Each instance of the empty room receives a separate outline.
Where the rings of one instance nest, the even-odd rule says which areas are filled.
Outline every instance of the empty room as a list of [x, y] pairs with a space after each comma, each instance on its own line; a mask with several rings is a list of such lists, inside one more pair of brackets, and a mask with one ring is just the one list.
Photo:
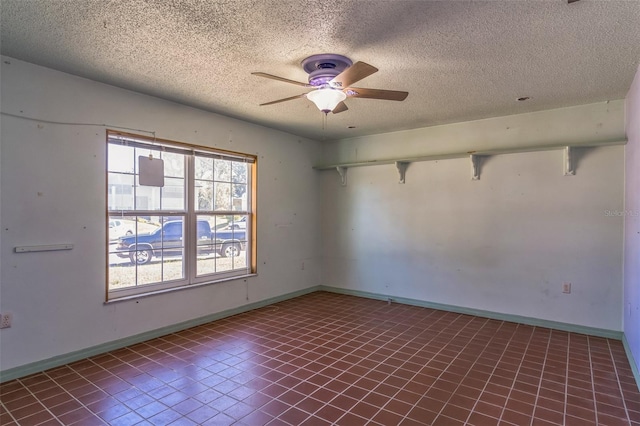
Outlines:
[[640, 425], [640, 0], [427, 1], [407, 0], [114, 0], [0, 0], [0, 425], [14, 425], [318, 425]]

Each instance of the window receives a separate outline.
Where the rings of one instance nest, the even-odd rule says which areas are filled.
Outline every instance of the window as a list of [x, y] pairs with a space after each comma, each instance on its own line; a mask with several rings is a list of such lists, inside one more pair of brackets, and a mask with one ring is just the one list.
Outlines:
[[255, 272], [254, 214], [255, 194], [255, 156], [150, 139], [144, 137], [109, 131], [107, 135], [107, 145], [108, 269], [107, 279], [108, 299], [115, 299], [244, 276]]

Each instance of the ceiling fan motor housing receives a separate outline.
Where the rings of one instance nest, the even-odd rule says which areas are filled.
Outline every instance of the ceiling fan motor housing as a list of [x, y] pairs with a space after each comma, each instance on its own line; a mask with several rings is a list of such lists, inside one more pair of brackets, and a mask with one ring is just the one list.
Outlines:
[[308, 80], [310, 85], [318, 87], [325, 85], [347, 68], [352, 65], [352, 61], [348, 58], [344, 56], [335, 54], [319, 54], [310, 56], [303, 60], [301, 64], [305, 72], [309, 74]]

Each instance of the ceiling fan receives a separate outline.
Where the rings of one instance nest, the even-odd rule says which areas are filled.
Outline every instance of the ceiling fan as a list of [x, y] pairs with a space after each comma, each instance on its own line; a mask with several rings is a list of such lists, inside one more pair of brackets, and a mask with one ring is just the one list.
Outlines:
[[330, 112], [336, 114], [347, 110], [348, 108], [344, 101], [347, 97], [402, 101], [408, 96], [408, 92], [376, 89], [358, 88], [351, 85], [378, 71], [378, 69], [364, 62], [357, 62], [353, 64], [351, 60], [345, 56], [334, 54], [320, 54], [310, 56], [301, 62], [303, 70], [309, 74], [308, 84], [261, 72], [254, 72], [253, 75], [276, 80], [308, 88], [312, 88], [315, 90], [302, 94], [261, 104], [260, 107], [305, 97], [313, 102], [320, 110], [326, 114]]

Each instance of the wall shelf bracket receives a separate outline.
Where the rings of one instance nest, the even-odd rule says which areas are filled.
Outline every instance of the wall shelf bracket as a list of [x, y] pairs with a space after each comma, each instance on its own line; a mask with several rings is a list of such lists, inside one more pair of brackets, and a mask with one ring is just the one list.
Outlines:
[[408, 162], [396, 161], [395, 164], [397, 168], [399, 175], [399, 183], [403, 184], [405, 183], [405, 179], [406, 171], [410, 163]]
[[470, 155], [472, 175], [471, 179], [474, 180], [479, 180], [480, 178], [480, 170], [481, 156], [471, 154], [473, 155]]
[[347, 172], [348, 168], [346, 167], [341, 166], [337, 166], [336, 169], [339, 174], [341, 178], [341, 184], [342, 186], [346, 186], [347, 182]]
[[564, 166], [564, 176], [571, 176], [575, 175], [575, 148], [569, 146], [565, 146], [563, 150], [563, 154], [564, 158], [563, 160]]
[[598, 141], [587, 141], [569, 146], [566, 142], [546, 145], [534, 145], [474, 151], [457, 151], [445, 153], [407, 157], [383, 158], [360, 161], [329, 164], [313, 166], [314, 170], [337, 170], [341, 177], [342, 185], [346, 187], [347, 179], [347, 168], [395, 164], [400, 176], [400, 183], [405, 183], [406, 169], [410, 163], [428, 161], [469, 158], [471, 163], [471, 180], [480, 180], [481, 171], [485, 162], [484, 157], [508, 154], [557, 150], [562, 150], [564, 155], [563, 162], [564, 176], [576, 175], [577, 166], [581, 159], [581, 150], [587, 148], [626, 145], [627, 139], [614, 139]]

